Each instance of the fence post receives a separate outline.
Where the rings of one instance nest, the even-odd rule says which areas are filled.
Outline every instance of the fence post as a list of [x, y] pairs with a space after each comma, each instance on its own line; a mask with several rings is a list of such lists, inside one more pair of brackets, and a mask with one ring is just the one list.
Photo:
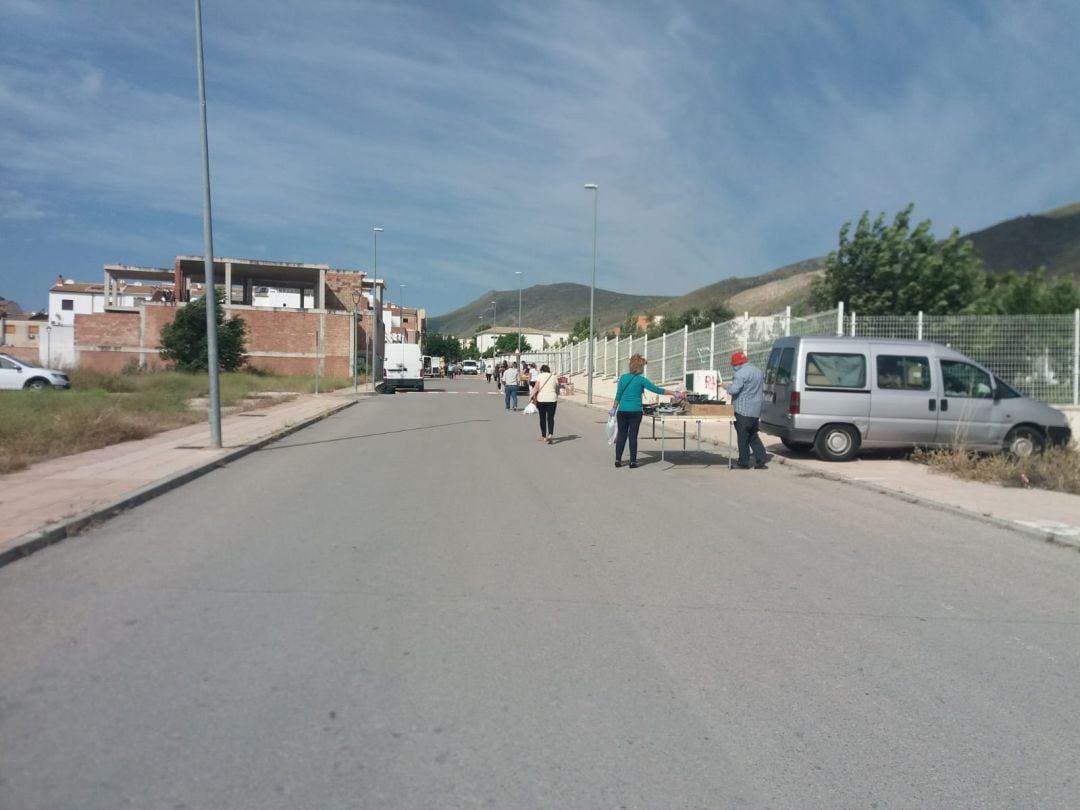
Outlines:
[[852, 311], [850, 318], [850, 336], [856, 336], [856, 312]]
[[604, 372], [600, 377], [605, 378], [607, 377], [608, 357], [608, 353], [609, 339], [607, 335], [605, 335], [604, 358]]
[[686, 374], [688, 369], [688, 323], [684, 327], [683, 352], [683, 378]]
[[838, 302], [837, 319], [837, 323], [836, 334], [842, 336], [844, 333], [844, 302]]
[[1074, 338], [1073, 361], [1073, 405], [1080, 405], [1080, 307], [1074, 310]]
[[785, 309], [784, 330], [784, 337], [790, 336], [791, 332], [791, 307], [787, 306]]
[[922, 341], [923, 339], [923, 312], [919, 310], [917, 317], [917, 340]]
[[661, 361], [661, 376], [660, 378], [661, 384], [667, 379], [666, 374], [666, 356], [667, 358], [666, 343], [667, 333], [664, 333], [662, 337], [661, 352], [662, 352]]
[[715, 334], [716, 326], [715, 322], [712, 322], [710, 328], [710, 357], [708, 369], [711, 370], [716, 370], [715, 361]]

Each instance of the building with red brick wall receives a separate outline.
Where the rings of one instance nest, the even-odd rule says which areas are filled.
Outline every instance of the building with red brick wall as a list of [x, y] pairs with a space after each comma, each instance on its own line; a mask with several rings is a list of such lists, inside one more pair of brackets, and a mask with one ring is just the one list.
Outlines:
[[[245, 322], [248, 365], [274, 373], [350, 377], [353, 354], [364, 367], [373, 363], [377, 375], [381, 367], [388, 322], [383, 309], [383, 282], [358, 270], [336, 269], [321, 265], [218, 258], [214, 263], [214, 284], [220, 292], [228, 290], [224, 302], [225, 318], [238, 317]], [[161, 328], [173, 320], [178, 309], [205, 292], [205, 266], [201, 257], [178, 257], [172, 270], [107, 265], [103, 285], [77, 284], [62, 279], [50, 292], [50, 312], [56, 302], [57, 318], [72, 328], [72, 365], [114, 371], [133, 363], [144, 369], [166, 366], [159, 356]], [[421, 343], [427, 330], [425, 310], [394, 307], [401, 329], [394, 329], [394, 340]], [[80, 296], [91, 296], [91, 302], [75, 300]]]

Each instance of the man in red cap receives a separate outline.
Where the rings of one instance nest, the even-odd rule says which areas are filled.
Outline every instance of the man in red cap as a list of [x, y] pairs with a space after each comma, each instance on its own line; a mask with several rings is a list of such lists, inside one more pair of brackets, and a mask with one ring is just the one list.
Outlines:
[[750, 454], [752, 449], [754, 457], [753, 469], [767, 469], [767, 453], [758, 433], [758, 424], [763, 401], [763, 376], [761, 371], [748, 361], [746, 353], [740, 350], [732, 354], [731, 361], [734, 371], [732, 380], [724, 385], [733, 402], [739, 457], [737, 466], [742, 469], [751, 469]]

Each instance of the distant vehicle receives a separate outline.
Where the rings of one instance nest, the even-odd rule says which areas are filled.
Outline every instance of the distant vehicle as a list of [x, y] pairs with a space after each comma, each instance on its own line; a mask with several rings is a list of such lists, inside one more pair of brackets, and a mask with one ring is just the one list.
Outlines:
[[464, 360], [461, 364], [461, 373], [466, 374], [477, 375], [479, 372], [479, 367], [477, 361], [473, 360]]
[[1032, 455], [1048, 444], [1067, 445], [1072, 435], [1064, 413], [1022, 394], [966, 356], [946, 346], [926, 341], [830, 336], [795, 336], [778, 339], [771, 350], [764, 376], [764, 401], [760, 421], [764, 430], [779, 437], [786, 448], [813, 451], [824, 460], [839, 461], [850, 459], [861, 449], [962, 446], [975, 451], [1006, 451], [1019, 458]]
[[424, 390], [424, 382], [421, 349], [418, 344], [402, 343], [386, 343], [383, 367], [383, 379], [376, 384], [376, 390], [382, 393], [393, 393], [398, 389]]
[[425, 378], [432, 377], [441, 377], [442, 357], [424, 355], [422, 358], [422, 374]]
[[68, 389], [72, 386], [67, 375], [60, 371], [38, 367], [7, 354], [0, 353], [0, 390], [18, 390], [22, 389], [41, 390], [48, 388]]

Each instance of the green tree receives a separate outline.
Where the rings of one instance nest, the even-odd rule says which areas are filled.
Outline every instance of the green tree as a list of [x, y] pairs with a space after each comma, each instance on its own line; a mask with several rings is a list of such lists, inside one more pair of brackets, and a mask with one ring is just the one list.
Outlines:
[[[518, 347], [518, 333], [508, 333], [499, 336], [494, 346], [495, 354], [509, 354], [514, 352]], [[525, 337], [522, 335], [520, 346], [522, 352], [531, 351], [532, 348]]]
[[589, 335], [589, 318], [583, 318], [575, 323], [570, 333], [570, 341], [583, 341], [588, 339]]
[[814, 286], [813, 295], [817, 307], [830, 308], [843, 301], [848, 310], [865, 315], [889, 315], [914, 314], [920, 311], [930, 314], [950, 314], [973, 310], [984, 293], [988, 277], [970, 241], [960, 242], [958, 229], [954, 229], [946, 240], [939, 242], [932, 236], [930, 220], [925, 220], [911, 230], [912, 203], [896, 215], [891, 225], [886, 225], [882, 214], [871, 224], [868, 213], [864, 211], [852, 237], [850, 221], [841, 228], [838, 249], [827, 257], [825, 277]]
[[987, 291], [979, 303], [979, 312], [1012, 315], [1029, 314], [1068, 314], [1080, 307], [1080, 290], [1072, 278], [1063, 276], [1049, 281], [1045, 278], [1045, 270], [1041, 268], [1037, 272], [1021, 275], [1012, 272], [999, 276], [990, 276]]
[[424, 343], [423, 354], [444, 358], [448, 362], [456, 362], [464, 357], [464, 350], [456, 337], [443, 335], [439, 333], [427, 333]]
[[[178, 309], [174, 321], [161, 329], [161, 345], [160, 356], [165, 360], [173, 363], [179, 371], [204, 371], [208, 369], [208, 349], [205, 296]], [[242, 319], [235, 316], [226, 321], [223, 304], [223, 294], [218, 290], [216, 311], [218, 358], [220, 371], [236, 371], [246, 362], [246, 325]]]

